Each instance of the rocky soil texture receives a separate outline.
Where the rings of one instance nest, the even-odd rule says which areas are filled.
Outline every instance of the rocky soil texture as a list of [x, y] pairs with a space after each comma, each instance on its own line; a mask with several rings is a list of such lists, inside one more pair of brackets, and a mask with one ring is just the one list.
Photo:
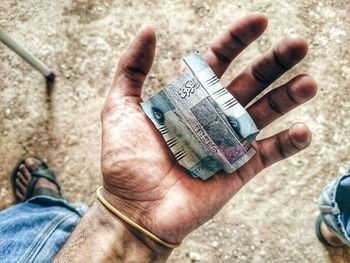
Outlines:
[[148, 23], [156, 29], [158, 40], [155, 63], [144, 89], [144, 99], [156, 92], [182, 72], [184, 68], [180, 58], [194, 50], [203, 51], [212, 37], [223, 31], [238, 18], [253, 11], [263, 12], [271, 19], [267, 32], [238, 58], [223, 78], [223, 84], [227, 82], [260, 54], [264, 53], [277, 41], [288, 34], [297, 33], [307, 38], [310, 46], [310, 52], [304, 61], [279, 80], [274, 87], [301, 72], [311, 74], [319, 83], [319, 91], [316, 98], [277, 121], [259, 136], [263, 137], [289, 127], [294, 121], [302, 121], [309, 125], [313, 133], [313, 144], [305, 151], [264, 171], [254, 179], [222, 209], [217, 216], [185, 239], [181, 248], [175, 250], [169, 262], [333, 262], [350, 262], [350, 257], [348, 249], [325, 249], [317, 240], [314, 233], [314, 221], [318, 213], [316, 203], [321, 188], [328, 182], [349, 168], [350, 152], [350, 35], [349, 2], [345, 0], [302, 0], [290, 1], [246, 0], [228, 1], [222, 0], [154, 1], [71, 0], [54, 1], [26, 0], [22, 1], [2, 0], [0, 7], [0, 25], [29, 50], [44, 61], [58, 73], [57, 83], [49, 98], [42, 76], [1, 43], [0, 45], [0, 208], [4, 209], [12, 204], [13, 200], [9, 182], [9, 174], [19, 158], [28, 155], [35, 155], [46, 159], [56, 172], [70, 200], [89, 203], [100, 180], [100, 112], [103, 101], [112, 79], [118, 58], [142, 23]]

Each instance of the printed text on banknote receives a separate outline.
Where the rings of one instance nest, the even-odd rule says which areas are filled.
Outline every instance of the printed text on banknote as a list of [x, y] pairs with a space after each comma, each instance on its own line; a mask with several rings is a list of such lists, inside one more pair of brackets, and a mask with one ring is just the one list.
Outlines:
[[255, 153], [251, 143], [259, 132], [252, 118], [233, 96], [225, 88], [200, 54], [196, 52], [183, 59], [190, 71], [181, 76], [141, 105], [147, 115], [161, 134], [180, 165], [186, 168], [193, 177], [206, 180], [222, 169], [228, 174], [233, 172], [247, 162]]

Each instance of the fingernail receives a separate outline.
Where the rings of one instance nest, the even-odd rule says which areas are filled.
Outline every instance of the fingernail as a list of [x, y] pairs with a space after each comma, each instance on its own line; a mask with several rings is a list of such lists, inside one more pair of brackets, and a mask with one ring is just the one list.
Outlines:
[[292, 127], [291, 131], [293, 135], [292, 134], [291, 139], [295, 146], [301, 150], [306, 148], [310, 145], [312, 138], [312, 134], [308, 127], [305, 124], [301, 123], [295, 123]]
[[26, 163], [28, 166], [32, 166], [34, 164], [34, 160], [32, 158], [28, 158], [26, 161]]
[[148, 24], [144, 23], [145, 24], [142, 24], [138, 30], [138, 33], [149, 27]]
[[142, 24], [138, 29], [137, 33], [141, 32], [143, 29], [145, 25], [146, 24]]

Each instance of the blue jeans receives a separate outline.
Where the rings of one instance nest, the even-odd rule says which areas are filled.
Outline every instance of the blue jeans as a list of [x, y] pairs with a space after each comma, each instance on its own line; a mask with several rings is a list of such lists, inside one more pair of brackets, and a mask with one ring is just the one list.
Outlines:
[[338, 237], [346, 245], [350, 246], [350, 172], [344, 175], [326, 185], [323, 189], [319, 198], [318, 203], [322, 218], [325, 223], [330, 231]]
[[47, 196], [36, 196], [24, 202], [17, 204], [1, 212], [0, 213], [0, 263], [4, 262], [9, 263], [15, 262], [18, 263], [23, 262], [27, 263], [32, 262], [51, 262], [67, 240], [87, 209], [87, 207], [83, 205], [74, 206], [61, 199], [57, 199]]

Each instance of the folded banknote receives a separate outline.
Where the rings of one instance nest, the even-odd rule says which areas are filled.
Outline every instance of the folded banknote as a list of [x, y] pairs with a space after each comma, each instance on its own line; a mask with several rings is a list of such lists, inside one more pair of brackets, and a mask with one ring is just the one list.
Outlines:
[[215, 74], [200, 54], [196, 52], [183, 59], [190, 71], [181, 76], [147, 101], [141, 103], [142, 108], [161, 134], [180, 165], [186, 168], [193, 177], [206, 180], [222, 169], [227, 173], [231, 173], [246, 163], [255, 153], [251, 143], [259, 132], [253, 120], [247, 112], [220, 82]]

